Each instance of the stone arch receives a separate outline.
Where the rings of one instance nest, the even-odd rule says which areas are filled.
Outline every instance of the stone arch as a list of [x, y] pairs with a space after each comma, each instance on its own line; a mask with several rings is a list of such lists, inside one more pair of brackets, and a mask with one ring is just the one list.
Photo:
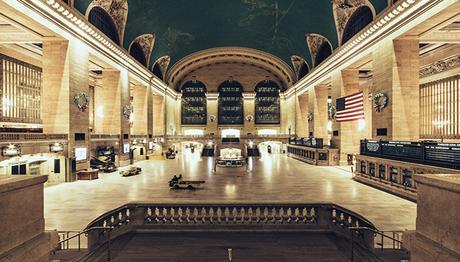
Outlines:
[[[311, 55], [312, 63], [314, 67], [318, 65], [323, 61], [331, 54], [332, 54], [333, 48], [332, 44], [330, 42], [327, 38], [319, 34], [311, 33], [313, 34], [307, 34], [306, 37], [307, 44]], [[325, 53], [324, 54], [325, 51], [329, 51]]]
[[162, 56], [156, 60], [152, 67], [152, 72], [159, 78], [164, 81], [171, 59], [170, 56]]
[[369, 0], [332, 0], [333, 9], [333, 13], [337, 32], [338, 40], [340, 46], [344, 44], [343, 42], [342, 44], [343, 34], [346, 26], [349, 20], [353, 15], [357, 9], [366, 5], [370, 10], [372, 14], [372, 18], [376, 17], [376, 12], [374, 7]]
[[106, 11], [112, 19], [113, 23], [114, 23], [117, 30], [119, 41], [121, 46], [124, 39], [124, 34], [127, 20], [128, 12], [128, 0], [93, 0], [88, 7], [85, 14], [88, 20], [91, 10], [96, 7], [99, 7]]
[[292, 55], [294, 56], [291, 56], [291, 62], [293, 66], [296, 78], [299, 80], [309, 73], [310, 69], [309, 64], [301, 57], [296, 55]]
[[142, 59], [144, 62], [139, 61], [139, 57], [133, 56], [134, 57], [145, 66], [148, 67], [149, 65], [150, 58], [154, 45], [155, 39], [155, 35], [153, 34], [144, 34], [137, 37], [133, 40], [129, 46], [128, 51], [131, 55], [135, 55], [131, 53], [134, 52], [139, 52], [132, 49], [135, 49], [141, 51], [142, 51], [143, 59]]

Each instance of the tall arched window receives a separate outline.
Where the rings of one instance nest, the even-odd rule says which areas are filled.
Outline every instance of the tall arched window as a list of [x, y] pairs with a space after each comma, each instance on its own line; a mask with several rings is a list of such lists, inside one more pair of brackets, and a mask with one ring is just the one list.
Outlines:
[[184, 84], [181, 90], [182, 94], [181, 109], [182, 112], [181, 117], [181, 121], [182, 125], [205, 125], [207, 118], [206, 88], [204, 84], [200, 81], [192, 80]]
[[366, 26], [373, 20], [373, 15], [371, 9], [367, 6], [362, 6], [357, 9], [349, 19], [344, 29], [342, 37], [342, 44], [346, 43], [351, 38], [360, 31]]
[[243, 87], [239, 82], [231, 80], [227, 80], [220, 85], [218, 89], [219, 94], [218, 105], [218, 123], [225, 125], [240, 125], [244, 124], [243, 97]]
[[326, 40], [319, 48], [315, 60], [315, 66], [319, 65], [322, 62], [329, 57], [332, 53], [332, 49], [330, 45]]
[[280, 89], [277, 83], [269, 80], [266, 80], [261, 82], [256, 86], [255, 90], [256, 94], [255, 99], [255, 124], [280, 124]]
[[147, 66], [147, 64], [144, 52], [140, 44], [136, 42], [133, 42], [130, 48], [130, 55], [134, 57], [138, 62], [145, 66]]
[[108, 37], [112, 40], [120, 46], [120, 42], [118, 32], [114, 23], [112, 19], [108, 13], [103, 9], [100, 7], [93, 7], [90, 11], [89, 15], [88, 16], [88, 21], [92, 24]]
[[303, 63], [300, 68], [299, 70], [299, 74], [298, 78], [299, 80], [301, 79], [309, 73], [309, 68], [306, 62], [303, 62]]
[[161, 69], [159, 65], [159, 63], [155, 63], [152, 69], [152, 73], [159, 78], [159, 79], [164, 80], [163, 78], [163, 74]]

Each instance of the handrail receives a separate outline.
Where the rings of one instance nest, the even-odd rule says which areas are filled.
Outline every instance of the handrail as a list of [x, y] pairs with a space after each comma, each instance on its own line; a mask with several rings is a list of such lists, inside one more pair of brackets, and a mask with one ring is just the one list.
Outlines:
[[67, 242], [67, 245], [70, 240], [75, 238], [78, 237], [78, 251], [80, 251], [80, 237], [82, 234], [86, 234], [94, 230], [103, 230], [107, 231], [107, 261], [111, 261], [110, 242], [111, 241], [110, 232], [113, 228], [113, 227], [100, 226], [96, 226], [94, 227], [86, 228], [82, 231], [65, 231], [68, 232], [78, 233], [70, 237], [68, 237], [58, 242], [56, 249], [52, 252], [56, 252], [56, 251], [62, 244]]
[[68, 241], [76, 237], [91, 231], [94, 230], [99, 229], [103, 229], [110, 230], [114, 228], [112, 227], [101, 227], [97, 226], [95, 227], [87, 228], [82, 231], [67, 231], [69, 232], [73, 232], [78, 233], [73, 236], [67, 238], [58, 242], [57, 244], [60, 245], [63, 243]]
[[[389, 236], [385, 234], [384, 235], [384, 231], [379, 231], [379, 230], [368, 227], [349, 227], [350, 230], [354, 230], [356, 231], [363, 230], [367, 230], [379, 235], [380, 235], [389, 239], [399, 244], [400, 245], [402, 245], [402, 241], [393, 237]], [[381, 248], [383, 249], [383, 242]]]

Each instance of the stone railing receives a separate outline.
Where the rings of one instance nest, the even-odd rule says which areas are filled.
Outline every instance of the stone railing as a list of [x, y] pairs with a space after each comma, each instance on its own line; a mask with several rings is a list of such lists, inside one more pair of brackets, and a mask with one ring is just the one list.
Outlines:
[[[192, 139], [203, 140], [219, 140], [223, 137], [219, 135], [169, 135], [164, 137], [168, 140], [188, 140]], [[250, 139], [288, 139], [292, 136], [286, 135], [241, 135], [239, 140]]]
[[19, 142], [24, 141], [28, 142], [35, 141], [59, 141], [63, 140], [67, 141], [69, 135], [65, 134], [55, 134], [33, 133], [0, 133], [0, 142]]
[[91, 134], [90, 137], [91, 140], [117, 140], [117, 142], [120, 138], [120, 135], [116, 134]]
[[[265, 203], [257, 204], [156, 204], [132, 203], [120, 207], [102, 215], [89, 224], [86, 228], [101, 227], [109, 227], [113, 228], [110, 233], [113, 238], [129, 232], [140, 230], [144, 231], [149, 230], [162, 230], [166, 229], [183, 230], [190, 229], [221, 230], [245, 229], [254, 230], [288, 230], [334, 232], [351, 239], [366, 248], [374, 248], [374, 236], [372, 232], [358, 232], [349, 229], [353, 227], [365, 227], [375, 229], [372, 223], [363, 217], [351, 211], [331, 203], [307, 204], [269, 204]], [[88, 235], [88, 247], [90, 251], [104, 244], [107, 238], [108, 231], [100, 230], [92, 232]]]

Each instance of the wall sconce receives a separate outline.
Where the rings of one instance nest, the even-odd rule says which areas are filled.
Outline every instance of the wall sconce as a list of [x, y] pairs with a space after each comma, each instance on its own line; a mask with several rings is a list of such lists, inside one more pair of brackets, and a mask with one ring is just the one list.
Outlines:
[[213, 115], [209, 115], [209, 120], [212, 122], [214, 122], [216, 118], [217, 117]]
[[63, 143], [59, 143], [57, 142], [50, 145], [50, 152], [56, 153], [61, 152], [65, 149], [64, 148], [62, 144]]

